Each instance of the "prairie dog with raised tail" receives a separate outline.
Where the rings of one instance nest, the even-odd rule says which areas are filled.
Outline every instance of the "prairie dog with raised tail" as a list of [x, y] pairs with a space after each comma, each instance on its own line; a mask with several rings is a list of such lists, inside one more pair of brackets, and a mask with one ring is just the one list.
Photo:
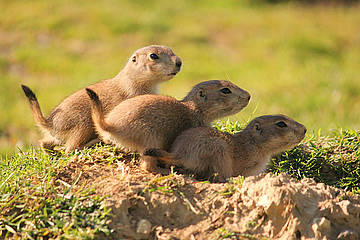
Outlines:
[[[152, 45], [136, 50], [132, 55], [125, 66], [114, 78], [101, 81], [88, 87], [96, 91], [100, 98], [103, 106], [103, 110], [105, 114], [111, 110], [118, 104], [124, 100], [136, 96], [146, 94], [155, 94], [157, 85], [174, 77], [180, 70], [182, 63], [181, 59], [173, 53], [171, 49], [165, 46], [156, 45]], [[97, 141], [97, 135], [94, 129], [91, 117], [91, 113], [90, 100], [87, 95], [85, 89], [81, 89], [63, 100], [50, 114], [46, 119], [42, 113], [36, 97], [29, 87], [22, 85], [23, 90], [29, 101], [35, 122], [44, 134], [41, 144], [42, 148], [51, 150], [57, 145], [65, 144], [65, 152], [69, 152], [76, 149], [80, 149]]]
[[[122, 102], [106, 115], [104, 114], [102, 103], [95, 92], [90, 89], [87, 89], [89, 95], [92, 100], [92, 114], [95, 128], [101, 139], [108, 143], [112, 143], [119, 147], [133, 151], [142, 152], [147, 148], [157, 148], [168, 150], [175, 138], [183, 131], [189, 128], [203, 126], [207, 126], [216, 119], [237, 113], [243, 109], [248, 103], [250, 99], [250, 94], [229, 81], [219, 80], [211, 80], [196, 84], [184, 99], [180, 101], [172, 97], [155, 95], [144, 95], [135, 97]], [[144, 168], [151, 170], [152, 166], [151, 163], [145, 162]]]

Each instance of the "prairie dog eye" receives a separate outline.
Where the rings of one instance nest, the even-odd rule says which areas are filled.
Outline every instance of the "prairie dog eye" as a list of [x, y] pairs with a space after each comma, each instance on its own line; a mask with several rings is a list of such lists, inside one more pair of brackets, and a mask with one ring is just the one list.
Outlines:
[[276, 123], [277, 126], [281, 128], [287, 127], [287, 124], [285, 122], [281, 121], [280, 121]]
[[132, 58], [132, 62], [136, 62], [136, 56], [133, 56]]
[[225, 94], [230, 94], [231, 92], [232, 91], [228, 88], [222, 88], [220, 91]]
[[151, 55], [150, 53], [150, 58], [154, 60], [159, 59], [159, 56], [157, 54], [153, 53]]

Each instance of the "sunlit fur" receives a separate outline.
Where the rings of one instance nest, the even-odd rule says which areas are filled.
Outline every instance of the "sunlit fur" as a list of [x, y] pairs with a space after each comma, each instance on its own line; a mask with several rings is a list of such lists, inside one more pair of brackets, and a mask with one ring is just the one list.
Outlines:
[[[156, 88], [159, 83], [170, 79], [180, 71], [181, 63], [181, 59], [173, 53], [169, 47], [153, 45], [136, 50], [129, 59], [126, 65], [113, 79], [104, 80], [88, 87], [96, 91], [100, 98], [103, 106], [104, 113], [108, 113], [112, 109], [118, 104], [124, 100], [138, 95], [156, 93]], [[97, 137], [93, 127], [91, 116], [90, 100], [86, 93], [85, 89], [81, 89], [63, 100], [50, 114], [48, 118], [44, 117], [35, 96], [29, 88], [22, 86], [29, 99], [32, 111], [35, 121], [44, 134], [44, 138], [41, 141], [42, 148], [51, 149], [58, 144], [65, 144], [66, 152], [76, 149], [79, 149], [96, 141]], [[153, 60], [148, 56], [155, 52], [159, 57], [159, 59]], [[30, 100], [29, 96], [34, 96]]]

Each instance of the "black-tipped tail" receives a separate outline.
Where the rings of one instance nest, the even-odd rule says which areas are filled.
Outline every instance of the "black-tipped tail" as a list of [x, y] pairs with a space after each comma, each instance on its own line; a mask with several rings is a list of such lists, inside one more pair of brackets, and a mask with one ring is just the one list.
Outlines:
[[29, 100], [30, 101], [37, 101], [37, 99], [35, 95], [30, 88], [24, 85], [21, 85], [22, 88], [26, 96]]
[[166, 164], [172, 164], [177, 165], [178, 163], [174, 155], [164, 150], [157, 148], [149, 148], [144, 151], [143, 154], [144, 157], [151, 157], [155, 158], [159, 161]]
[[85, 88], [86, 91], [88, 95], [91, 100], [92, 117], [95, 128], [97, 132], [98, 132], [100, 136], [102, 132], [109, 132], [113, 131], [113, 128], [106, 123], [104, 117], [104, 112], [103, 107], [98, 95], [97, 96], [96, 92], [88, 88]]
[[156, 157], [160, 158], [163, 157], [163, 151], [159, 149], [153, 148], [149, 148], [151, 149], [146, 149], [143, 154], [145, 156], [149, 156]]
[[24, 85], [21, 85], [22, 88], [25, 94], [29, 101], [33, 116], [35, 121], [38, 126], [42, 128], [49, 129], [50, 127], [50, 126], [47, 122], [47, 121], [44, 117], [41, 111], [39, 104], [35, 95], [30, 88]]
[[88, 88], [86, 88], [86, 91], [91, 100], [95, 102], [96, 104], [100, 104], [100, 101], [98, 95], [92, 90]]

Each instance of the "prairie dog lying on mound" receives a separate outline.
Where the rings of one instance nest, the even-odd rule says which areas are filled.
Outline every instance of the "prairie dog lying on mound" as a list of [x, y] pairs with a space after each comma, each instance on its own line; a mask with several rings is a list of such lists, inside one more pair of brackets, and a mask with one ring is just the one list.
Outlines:
[[[180, 58], [174, 54], [170, 48], [158, 45], [152, 45], [136, 50], [132, 55], [125, 66], [114, 78], [105, 80], [89, 86], [96, 91], [102, 102], [104, 114], [106, 114], [118, 104], [124, 100], [138, 95], [156, 93], [156, 88], [159, 83], [173, 78], [180, 70], [182, 62]], [[22, 85], [23, 90], [29, 100], [33, 116], [36, 123], [43, 133], [44, 137], [41, 141], [41, 146], [45, 149], [53, 149], [56, 145], [65, 144], [65, 151], [69, 152], [75, 149], [80, 149], [92, 143], [97, 137], [93, 127], [91, 116], [90, 100], [87, 95], [85, 89], [81, 89], [63, 100], [50, 114], [48, 118], [43, 117], [39, 104], [35, 95], [27, 86]]]
[[151, 158], [146, 161], [161, 161], [170, 164], [183, 167], [201, 177], [210, 177], [217, 174], [215, 180], [220, 181], [224, 181], [228, 178], [234, 176], [241, 175], [245, 176], [256, 175], [264, 171], [267, 164], [273, 155], [294, 147], [301, 142], [305, 136], [306, 128], [301, 124], [284, 115], [266, 115], [253, 119], [244, 130], [233, 135], [210, 127], [201, 127], [188, 129], [179, 135], [173, 143], [169, 152], [161, 149], [147, 149], [144, 153], [145, 158]]
[[[183, 100], [179, 101], [173, 97], [154, 95], [144, 95], [135, 97], [122, 102], [105, 116], [101, 102], [98, 98], [96, 93], [90, 89], [86, 89], [92, 101], [92, 115], [96, 131], [103, 140], [108, 143], [112, 143], [120, 147], [128, 150], [142, 152], [147, 148], [157, 148], [168, 150], [177, 135], [189, 128], [209, 125], [213, 120], [236, 113], [243, 109], [248, 103], [250, 99], [250, 94], [229, 81], [219, 80], [213, 80], [197, 83]], [[143, 167], [149, 170], [152, 170], [152, 164], [146, 162]]]

